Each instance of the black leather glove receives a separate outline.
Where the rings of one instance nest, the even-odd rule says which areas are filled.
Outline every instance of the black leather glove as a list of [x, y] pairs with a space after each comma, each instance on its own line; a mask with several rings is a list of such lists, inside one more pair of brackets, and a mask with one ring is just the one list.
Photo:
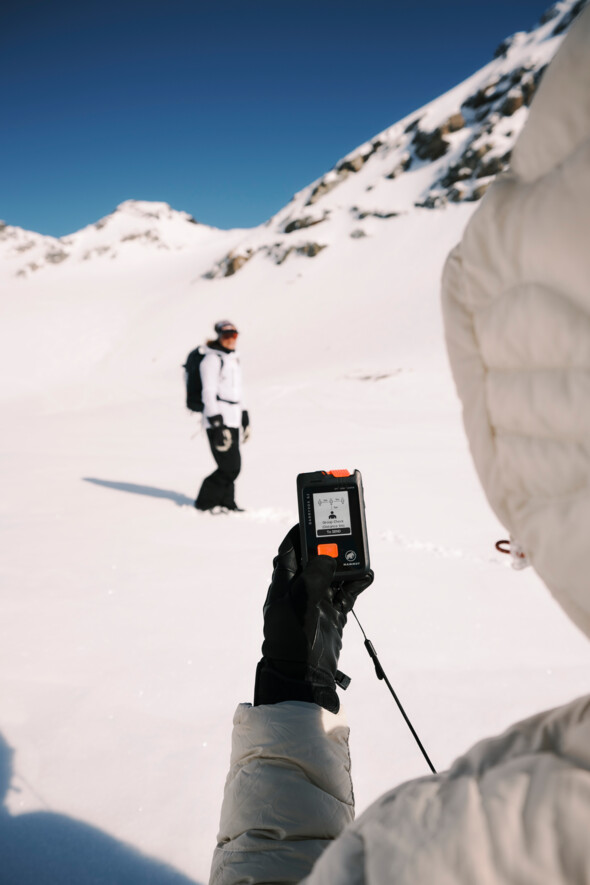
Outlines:
[[333, 585], [336, 561], [328, 556], [315, 556], [302, 571], [301, 566], [299, 527], [295, 526], [286, 536], [273, 563], [274, 571], [264, 607], [264, 641], [262, 647], [263, 656], [257, 667], [254, 701], [254, 705], [271, 704], [289, 700], [305, 701], [315, 703], [333, 712], [338, 712], [340, 706], [335, 683], [344, 625], [357, 597], [374, 580], [372, 571], [365, 579]]
[[241, 419], [242, 433], [242, 440], [244, 443], [248, 441], [250, 434], [250, 424], [249, 415], [247, 410], [243, 410]]
[[209, 420], [212, 431], [212, 443], [214, 448], [218, 451], [228, 451], [232, 444], [231, 433], [229, 429], [223, 423], [223, 416], [220, 414], [209, 417]]

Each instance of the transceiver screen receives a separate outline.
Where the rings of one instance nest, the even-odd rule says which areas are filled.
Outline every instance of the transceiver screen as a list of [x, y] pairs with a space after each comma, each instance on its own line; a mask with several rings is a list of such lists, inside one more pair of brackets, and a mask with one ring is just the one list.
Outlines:
[[327, 493], [313, 493], [313, 501], [316, 536], [321, 537], [352, 534], [349, 501], [349, 494], [346, 490]]

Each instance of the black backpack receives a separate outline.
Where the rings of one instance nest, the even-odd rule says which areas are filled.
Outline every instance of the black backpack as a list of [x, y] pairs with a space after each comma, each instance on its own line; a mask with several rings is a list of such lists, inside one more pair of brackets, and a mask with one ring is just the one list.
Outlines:
[[[202, 383], [200, 371], [200, 365], [206, 354], [204, 348], [200, 346], [190, 352], [183, 367], [185, 369], [186, 387], [186, 405], [189, 410], [197, 412], [202, 412], [204, 408], [202, 397]], [[220, 353], [221, 366], [223, 366], [223, 359]]]

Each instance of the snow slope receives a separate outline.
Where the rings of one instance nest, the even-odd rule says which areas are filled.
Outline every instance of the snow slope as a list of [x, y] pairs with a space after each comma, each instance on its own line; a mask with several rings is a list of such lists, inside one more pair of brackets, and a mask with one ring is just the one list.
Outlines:
[[[3, 614], [0, 624], [0, 734], [15, 752], [7, 807], [13, 821], [44, 810], [43, 824], [22, 851], [38, 855], [55, 822], [61, 821], [74, 854], [76, 821], [144, 853], [143, 881], [176, 881], [173, 872], [157, 873], [149, 857], [169, 864], [194, 882], [206, 882], [229, 755], [232, 714], [237, 702], [250, 699], [261, 639], [261, 611], [275, 549], [296, 518], [295, 477], [302, 470], [356, 466], [363, 472], [375, 584], [359, 601], [356, 611], [436, 766], [443, 769], [468, 745], [519, 718], [586, 692], [590, 649], [531, 571], [513, 572], [493, 546], [504, 532], [487, 506], [471, 465], [442, 339], [438, 289], [442, 264], [477, 203], [448, 197], [454, 184], [439, 184], [477, 136], [474, 120], [447, 136], [451, 146], [439, 159], [416, 162], [392, 180], [383, 175], [402, 153], [417, 150], [410, 121], [431, 132], [502, 71], [521, 70], [531, 56], [540, 70], [561, 39], [552, 33], [574, 4], [557, 3], [557, 13], [464, 84], [378, 137], [387, 143], [307, 207], [315, 182], [265, 225], [251, 231], [216, 231], [163, 204], [125, 203], [105, 220], [60, 242], [6, 227], [2, 255], [3, 322], [0, 331], [0, 394], [4, 421], [0, 448]], [[181, 362], [224, 315], [238, 324], [253, 432], [238, 485], [238, 500], [249, 512], [218, 518], [195, 512], [191, 502], [212, 461], [197, 417], [184, 411]], [[343, 699], [352, 727], [353, 774], [359, 811], [395, 782], [424, 773], [424, 763], [383, 684], [377, 681], [354, 621], [347, 628], [341, 666], [354, 680]], [[317, 225], [284, 230], [307, 213], [327, 216]], [[0, 773], [10, 769], [10, 756], [0, 743]], [[46, 260], [51, 248], [68, 252], [60, 261]], [[84, 882], [99, 881], [91, 863]], [[113, 882], [122, 865], [113, 852]], [[9, 825], [0, 815], [0, 840]]]

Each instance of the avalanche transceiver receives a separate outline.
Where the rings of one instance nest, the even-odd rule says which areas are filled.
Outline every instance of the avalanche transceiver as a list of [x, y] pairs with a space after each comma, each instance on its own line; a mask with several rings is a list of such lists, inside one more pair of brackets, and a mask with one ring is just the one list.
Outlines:
[[332, 470], [298, 474], [297, 484], [302, 556], [302, 566], [306, 565], [310, 558], [318, 554], [331, 556], [338, 561], [334, 580], [351, 580], [360, 578], [367, 574], [370, 567], [362, 480], [360, 472], [356, 469], [352, 474], [347, 470]]

